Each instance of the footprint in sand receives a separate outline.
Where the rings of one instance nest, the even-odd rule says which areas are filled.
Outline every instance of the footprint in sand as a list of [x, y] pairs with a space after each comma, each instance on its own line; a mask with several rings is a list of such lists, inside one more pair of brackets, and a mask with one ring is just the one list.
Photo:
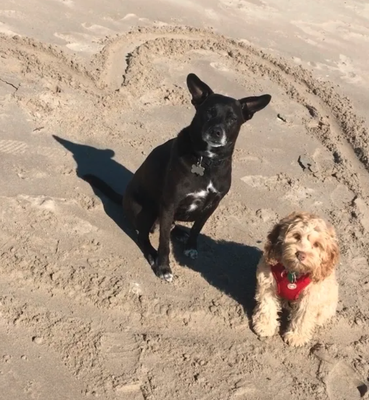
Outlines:
[[116, 399], [133, 400], [144, 400], [141, 389], [141, 383], [137, 375], [137, 371], [139, 367], [141, 353], [141, 349], [137, 340], [130, 332], [124, 331], [122, 332], [108, 332], [104, 334], [101, 340], [101, 346], [102, 354], [104, 354], [105, 366], [111, 376], [116, 376], [119, 383], [115, 386], [115, 391]]
[[10, 140], [0, 140], [0, 151], [1, 153], [12, 154], [23, 154], [27, 150], [28, 146], [26, 143], [18, 141]]
[[0, 153], [8, 154], [13, 155], [20, 155], [26, 153], [26, 152], [30, 154], [33, 153], [51, 157], [59, 157], [67, 154], [65, 151], [58, 148], [38, 146], [36, 147], [30, 146], [26, 143], [21, 141], [11, 140], [0, 140]]
[[142, 393], [141, 389], [141, 385], [138, 383], [134, 383], [136, 384], [130, 384], [118, 386], [116, 389], [116, 393], [118, 397], [127, 400], [144, 400], [145, 398]]
[[363, 381], [359, 379], [356, 372], [348, 365], [344, 361], [340, 361], [334, 365], [328, 376], [326, 380], [326, 386], [329, 399], [334, 400], [352, 400], [361, 399], [367, 393], [368, 389], [367, 385]]
[[[116, 376], [134, 377], [136, 371], [138, 367], [141, 353], [141, 350], [134, 336], [128, 332], [109, 332], [104, 334], [101, 341], [102, 351], [105, 356], [105, 361], [106, 367], [110, 372], [112, 374]], [[128, 385], [132, 387], [136, 385]]]

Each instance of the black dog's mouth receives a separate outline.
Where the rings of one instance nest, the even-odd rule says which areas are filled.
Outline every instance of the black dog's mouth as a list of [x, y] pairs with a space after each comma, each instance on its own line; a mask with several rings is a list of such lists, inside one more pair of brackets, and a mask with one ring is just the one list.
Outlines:
[[216, 134], [212, 134], [206, 131], [203, 135], [203, 139], [208, 145], [209, 146], [214, 148], [221, 147], [225, 146], [227, 143], [227, 139], [226, 135], [224, 131], [223, 131]]
[[222, 147], [226, 144], [219, 143], [215, 143], [211, 141], [207, 141], [207, 143], [210, 147], [215, 148]]

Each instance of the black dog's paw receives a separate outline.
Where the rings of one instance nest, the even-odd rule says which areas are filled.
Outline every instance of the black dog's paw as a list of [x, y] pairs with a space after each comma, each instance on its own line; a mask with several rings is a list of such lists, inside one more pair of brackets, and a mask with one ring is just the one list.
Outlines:
[[172, 229], [171, 234], [172, 238], [176, 241], [183, 243], [187, 243], [189, 237], [189, 233], [184, 229], [180, 227], [176, 226]]
[[166, 280], [164, 281], [171, 282], [173, 279], [173, 274], [170, 267], [168, 266], [157, 266], [154, 270], [155, 274], [160, 278]]
[[198, 255], [198, 251], [195, 249], [185, 249], [184, 252], [184, 254], [188, 257], [192, 259], [197, 259]]

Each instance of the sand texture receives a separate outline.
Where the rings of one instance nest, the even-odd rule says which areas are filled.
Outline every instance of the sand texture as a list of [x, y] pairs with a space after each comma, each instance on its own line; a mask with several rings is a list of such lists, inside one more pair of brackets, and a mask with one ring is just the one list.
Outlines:
[[[35, 0], [25, 1], [1, 0], [0, 13], [0, 398], [6, 400], [40, 399], [209, 400], [354, 400], [368, 397], [369, 357], [369, 127], [364, 118], [369, 106], [368, 50], [369, 46], [369, 7], [365, 1], [291, 2], [286, 0], [152, 1]], [[243, 126], [235, 151], [232, 189], [203, 229], [199, 242], [199, 258], [194, 261], [183, 257], [181, 246], [174, 245], [171, 257], [174, 280], [169, 284], [156, 278], [134, 242], [120, 209], [79, 178], [86, 173], [97, 174], [122, 193], [130, 177], [153, 147], [175, 136], [195, 115], [185, 83], [188, 72], [194, 72], [217, 92], [238, 98], [266, 93], [273, 95], [271, 104]], [[260, 342], [249, 326], [255, 288], [255, 270], [267, 232], [278, 219], [295, 209], [318, 213], [336, 226], [342, 254], [338, 272], [340, 299], [337, 316], [329, 325], [316, 331], [312, 342], [301, 350], [288, 347], [279, 336]]]

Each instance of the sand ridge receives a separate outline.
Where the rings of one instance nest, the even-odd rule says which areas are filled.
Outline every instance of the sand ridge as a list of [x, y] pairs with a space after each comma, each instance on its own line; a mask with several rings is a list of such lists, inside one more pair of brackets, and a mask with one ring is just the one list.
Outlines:
[[[369, 215], [368, 176], [368, 133], [364, 121], [356, 115], [349, 99], [342, 97], [331, 83], [318, 80], [310, 72], [248, 44], [208, 30], [175, 25], [169, 26], [140, 27], [102, 42], [102, 48], [88, 63], [56, 46], [17, 36], [0, 35], [1, 79], [1, 150], [4, 173], [1, 179], [1, 293], [2, 333], [15, 335], [15, 341], [30, 349], [26, 359], [46, 369], [56, 360], [56, 375], [61, 374], [73, 398], [140, 399], [350, 399], [359, 398], [366, 393], [369, 347], [367, 272]], [[156, 145], [174, 136], [193, 116], [185, 83], [187, 72], [194, 71], [216, 91], [235, 96], [270, 93], [274, 96], [270, 108], [243, 127], [234, 158], [234, 182], [230, 193], [203, 230], [198, 261], [187, 261], [178, 247], [173, 249], [172, 262], [176, 278], [171, 286], [160, 281], [154, 275], [131, 239], [121, 211], [79, 179], [84, 172], [97, 173], [120, 191], [148, 152]], [[341, 287], [339, 314], [333, 323], [317, 332], [311, 346], [298, 350], [288, 348], [278, 336], [267, 342], [260, 342], [249, 328], [248, 317], [252, 309], [255, 268], [266, 233], [278, 218], [295, 208], [319, 212], [336, 225], [342, 250], [342, 259], [339, 270]], [[31, 386], [21, 384], [16, 389], [16, 398], [47, 398], [52, 390], [41, 378], [31, 376]], [[4, 372], [15, 381], [23, 359], [16, 362], [12, 354], [4, 354]], [[12, 379], [0, 378], [7, 393], [12, 393]], [[298, 157], [310, 157], [312, 167], [303, 169]], [[66, 398], [61, 388], [53, 398]], [[32, 346], [41, 347], [38, 360]]]

